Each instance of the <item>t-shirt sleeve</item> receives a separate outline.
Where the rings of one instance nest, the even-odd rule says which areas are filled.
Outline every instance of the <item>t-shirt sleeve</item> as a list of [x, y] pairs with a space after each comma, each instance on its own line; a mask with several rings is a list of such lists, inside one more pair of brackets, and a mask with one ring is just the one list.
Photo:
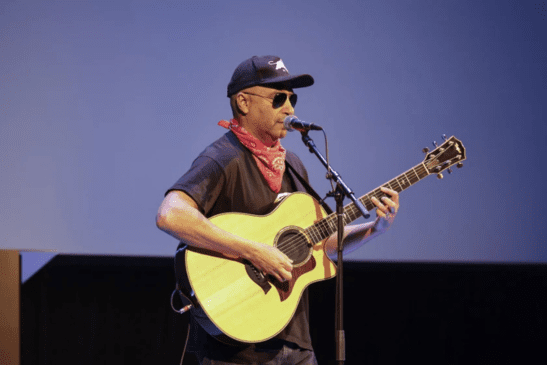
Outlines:
[[184, 174], [166, 193], [175, 190], [179, 190], [188, 194], [196, 203], [203, 214], [207, 217], [216, 202], [223, 188], [225, 181], [225, 177], [224, 172], [217, 162], [209, 157], [203, 156], [199, 156], [193, 163], [189, 171]]

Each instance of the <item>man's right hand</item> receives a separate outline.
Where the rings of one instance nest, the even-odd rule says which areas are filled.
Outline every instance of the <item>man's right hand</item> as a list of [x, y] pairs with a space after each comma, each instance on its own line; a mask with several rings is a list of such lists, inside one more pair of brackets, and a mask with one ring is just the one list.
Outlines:
[[292, 279], [292, 260], [275, 247], [259, 243], [255, 245], [256, 250], [249, 259], [256, 268], [264, 274], [272, 276], [281, 282], [287, 281]]

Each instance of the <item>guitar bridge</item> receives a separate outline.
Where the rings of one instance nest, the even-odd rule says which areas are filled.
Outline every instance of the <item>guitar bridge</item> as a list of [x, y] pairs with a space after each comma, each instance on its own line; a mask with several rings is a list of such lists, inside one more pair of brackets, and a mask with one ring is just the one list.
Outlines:
[[245, 263], [244, 261], [246, 272], [250, 279], [254, 282], [263, 290], [266, 295], [271, 288], [271, 285], [265, 275], [254, 267], [251, 263], [246, 261]]

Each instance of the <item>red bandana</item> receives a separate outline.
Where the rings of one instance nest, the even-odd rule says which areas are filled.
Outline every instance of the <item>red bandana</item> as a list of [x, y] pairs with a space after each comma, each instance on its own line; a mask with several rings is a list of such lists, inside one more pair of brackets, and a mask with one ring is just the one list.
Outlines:
[[241, 143], [252, 152], [254, 158], [260, 171], [268, 183], [269, 187], [277, 194], [281, 189], [282, 180], [285, 169], [285, 160], [286, 152], [278, 139], [272, 147], [268, 147], [238, 124], [237, 120], [231, 118], [230, 122], [222, 120], [217, 124], [231, 130], [238, 138]]

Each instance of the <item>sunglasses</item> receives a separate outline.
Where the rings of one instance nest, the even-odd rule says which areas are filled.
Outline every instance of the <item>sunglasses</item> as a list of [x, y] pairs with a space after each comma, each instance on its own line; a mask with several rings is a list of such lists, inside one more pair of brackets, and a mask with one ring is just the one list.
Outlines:
[[261, 95], [248, 92], [241, 92], [243, 93], [261, 97], [263, 98], [272, 100], [272, 105], [274, 109], [276, 109], [284, 105], [288, 97], [291, 104], [293, 108], [294, 108], [297, 102], [297, 95], [292, 93], [289, 97], [289, 95], [285, 93], [278, 93], [272, 98]]

